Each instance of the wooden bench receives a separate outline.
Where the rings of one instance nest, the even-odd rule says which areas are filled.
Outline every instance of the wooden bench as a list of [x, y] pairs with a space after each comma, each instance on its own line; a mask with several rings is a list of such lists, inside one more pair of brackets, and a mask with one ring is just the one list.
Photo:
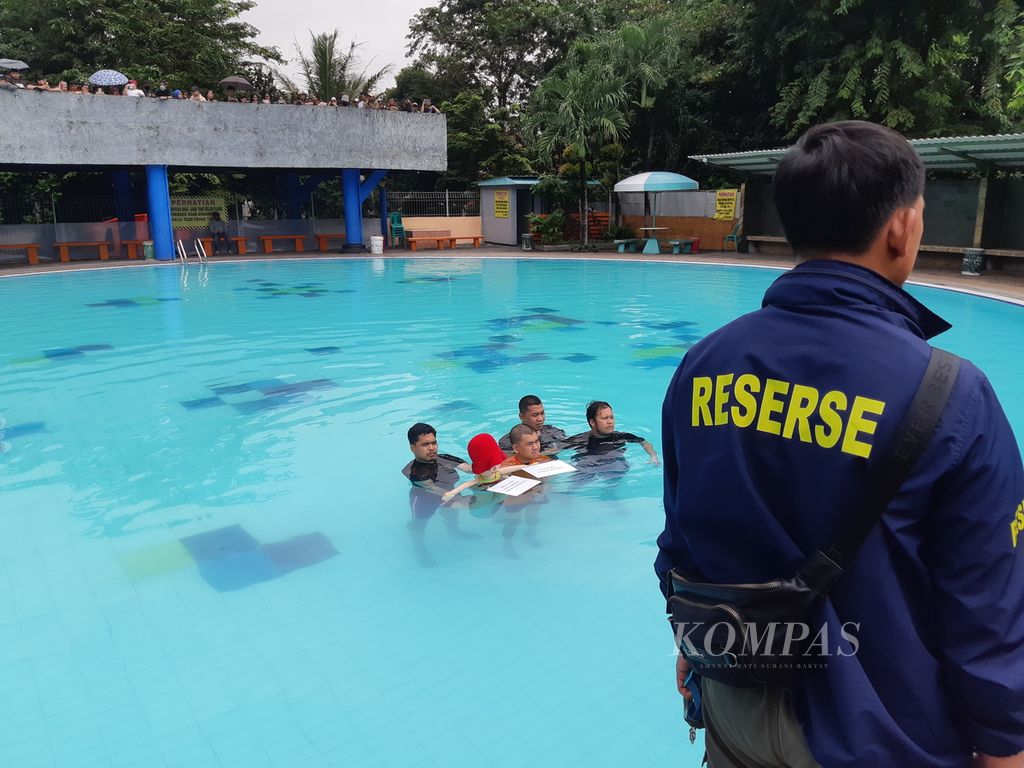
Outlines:
[[330, 239], [338, 239], [345, 240], [345, 233], [322, 233], [316, 235], [319, 251], [323, 253], [327, 253], [328, 249], [327, 243]]
[[636, 239], [620, 239], [612, 241], [617, 245], [618, 253], [631, 252], [637, 252], [640, 244], [646, 242], [646, 240]]
[[672, 254], [689, 253], [696, 254], [700, 252], [701, 242], [701, 238], [684, 238], [673, 240], [669, 240], [668, 243], [672, 249]]
[[27, 243], [25, 244], [0, 244], [0, 249], [7, 250], [12, 250], [25, 251], [27, 255], [29, 265], [39, 265], [39, 249], [42, 244], [34, 243]]
[[[242, 236], [228, 237], [229, 241], [234, 241], [239, 255], [246, 255], [247, 251], [247, 238]], [[213, 236], [202, 236], [197, 238], [203, 245], [205, 251], [208, 256], [214, 255], [213, 250]]]
[[772, 244], [787, 245], [785, 237], [761, 235], [749, 235], [745, 238], [747, 242], [753, 246], [753, 252], [757, 253], [759, 251], [758, 244]]
[[99, 256], [99, 260], [109, 260], [110, 255], [109, 250], [109, 243], [106, 241], [90, 241], [70, 242], [55, 242], [54, 245], [57, 248], [60, 255], [60, 261], [66, 263], [70, 262], [70, 249], [73, 247], [93, 247], [98, 248]]
[[473, 247], [481, 247], [483, 239], [482, 236], [460, 236], [456, 237], [454, 236], [449, 239], [449, 247], [453, 249], [456, 247], [458, 241], [471, 241]]
[[406, 240], [411, 251], [416, 251], [417, 247], [420, 242], [434, 242], [438, 248], [443, 250], [452, 238], [450, 230], [418, 230], [409, 234]]
[[305, 235], [259, 235], [257, 239], [261, 240], [263, 253], [273, 253], [273, 242], [276, 240], [290, 240], [294, 242], [294, 251], [301, 253], [305, 250]]
[[143, 240], [121, 240], [122, 244], [126, 247], [127, 258], [131, 260], [139, 258], [139, 249], [145, 241]]

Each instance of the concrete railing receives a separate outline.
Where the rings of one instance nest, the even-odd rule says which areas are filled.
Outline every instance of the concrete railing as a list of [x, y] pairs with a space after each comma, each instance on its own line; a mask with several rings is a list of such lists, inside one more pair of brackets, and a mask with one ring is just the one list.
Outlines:
[[349, 168], [441, 171], [447, 168], [446, 120], [443, 115], [326, 107], [229, 103], [0, 90], [0, 166], [15, 170], [17, 165], [76, 167], [165, 165], [173, 168], [238, 169], [274, 168], [300, 170]]

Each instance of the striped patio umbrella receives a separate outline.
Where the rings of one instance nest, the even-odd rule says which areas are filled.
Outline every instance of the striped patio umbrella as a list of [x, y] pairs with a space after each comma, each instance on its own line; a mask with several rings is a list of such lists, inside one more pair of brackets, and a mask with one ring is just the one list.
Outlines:
[[121, 86], [127, 84], [129, 78], [116, 70], [104, 69], [94, 73], [89, 77], [89, 81], [92, 85], [99, 86]]
[[668, 172], [657, 171], [638, 174], [618, 182], [613, 186], [616, 193], [629, 192], [654, 193], [653, 210], [653, 221], [652, 226], [656, 226], [656, 215], [657, 193], [672, 191], [689, 191], [699, 189], [699, 184], [691, 178], [679, 174]]

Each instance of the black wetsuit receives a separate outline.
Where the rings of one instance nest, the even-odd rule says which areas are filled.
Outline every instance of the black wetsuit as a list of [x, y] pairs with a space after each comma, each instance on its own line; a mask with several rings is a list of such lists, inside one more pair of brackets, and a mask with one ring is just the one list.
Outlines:
[[625, 471], [630, 469], [625, 457], [625, 448], [628, 443], [642, 443], [647, 442], [645, 438], [629, 433], [616, 431], [604, 436], [596, 436], [588, 431], [567, 438], [562, 444], [562, 448], [577, 451], [571, 462], [582, 472], [606, 472]]
[[426, 518], [432, 516], [441, 504], [441, 496], [424, 487], [426, 483], [431, 483], [442, 491], [452, 490], [459, 483], [458, 465], [466, 462], [461, 458], [446, 454], [438, 454], [436, 461], [426, 462], [415, 459], [407, 464], [401, 472], [413, 483], [410, 492], [410, 510], [414, 518]]

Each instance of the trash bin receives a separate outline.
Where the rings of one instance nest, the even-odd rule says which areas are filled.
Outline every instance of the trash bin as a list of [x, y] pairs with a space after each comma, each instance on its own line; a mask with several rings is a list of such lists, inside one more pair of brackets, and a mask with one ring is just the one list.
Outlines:
[[154, 251], [154, 243], [151, 241], [144, 241], [142, 244], [143, 255], [145, 260], [152, 260], [155, 258]]
[[969, 248], [965, 250], [962, 262], [962, 275], [978, 276], [984, 269], [984, 249]]
[[384, 251], [384, 236], [375, 235], [370, 237], [371, 254], [382, 255]]
[[521, 236], [521, 244], [522, 250], [527, 251], [533, 250], [533, 246], [532, 233], [523, 233]]

